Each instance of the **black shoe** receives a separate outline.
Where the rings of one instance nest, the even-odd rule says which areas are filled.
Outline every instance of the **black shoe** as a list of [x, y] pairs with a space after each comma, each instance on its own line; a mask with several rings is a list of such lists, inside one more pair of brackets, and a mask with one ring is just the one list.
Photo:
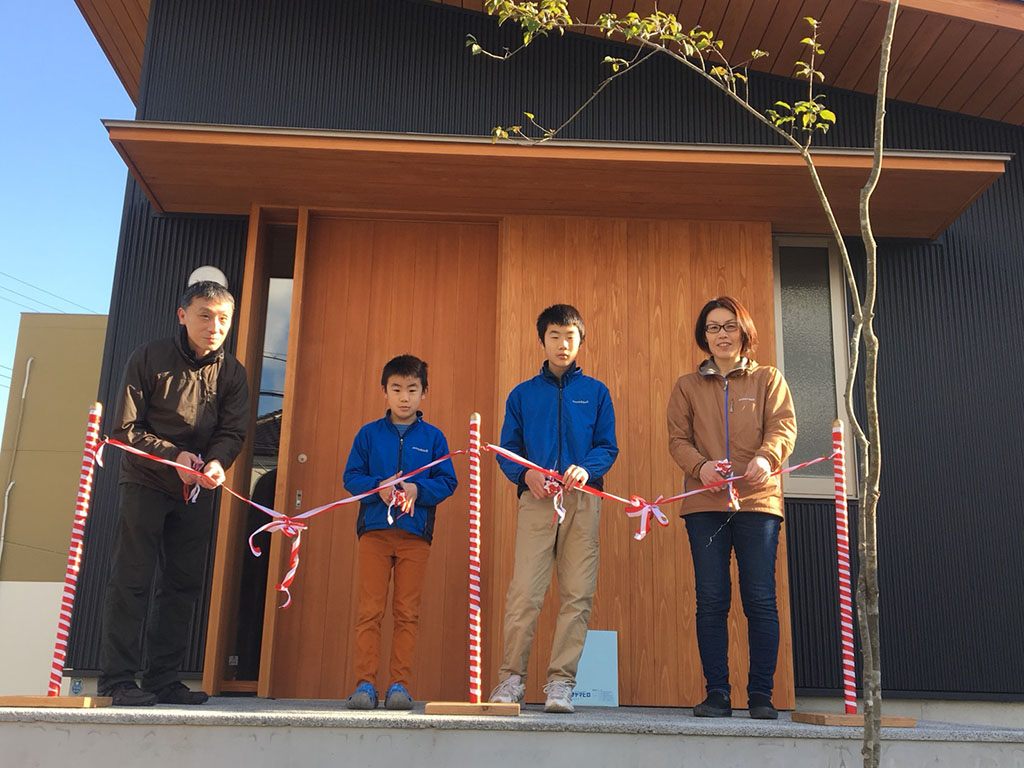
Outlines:
[[156, 701], [163, 704], [188, 705], [200, 705], [205, 703], [209, 697], [204, 691], [192, 691], [185, 685], [178, 680], [161, 689], [155, 694]]
[[710, 691], [704, 701], [693, 708], [694, 716], [699, 717], [730, 717], [732, 714], [732, 710], [729, 696], [723, 692], [717, 691]]
[[749, 717], [753, 719], [769, 719], [774, 720], [778, 718], [778, 712], [771, 703], [771, 696], [763, 694], [749, 694], [748, 706]]
[[146, 691], [141, 690], [134, 681], [126, 681], [115, 684], [108, 694], [112, 699], [112, 706], [151, 706], [155, 704], [157, 700], [156, 694]]

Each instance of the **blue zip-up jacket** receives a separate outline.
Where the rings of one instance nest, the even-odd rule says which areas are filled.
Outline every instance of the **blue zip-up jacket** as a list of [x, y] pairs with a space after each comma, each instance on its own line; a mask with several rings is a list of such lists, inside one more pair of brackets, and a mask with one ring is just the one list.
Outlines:
[[[368, 492], [399, 471], [409, 472], [449, 453], [447, 441], [441, 430], [423, 421], [421, 412], [417, 412], [417, 419], [401, 437], [388, 412], [386, 416], [363, 426], [354, 439], [343, 477], [344, 488], [352, 495]], [[451, 460], [447, 460], [409, 480], [417, 486], [418, 494], [412, 515], [402, 513], [396, 508], [392, 508], [393, 526], [387, 522], [387, 504], [376, 494], [361, 501], [357, 521], [357, 536], [367, 531], [396, 528], [411, 532], [430, 542], [432, 538], [436, 506], [453, 493], [458, 483]]]
[[[614, 410], [608, 388], [601, 382], [585, 375], [574, 363], [560, 379], [551, 373], [546, 360], [539, 374], [515, 387], [507, 398], [505, 415], [501, 433], [501, 446], [543, 467], [561, 472], [573, 464], [586, 469], [590, 477], [587, 484], [598, 489], [603, 489], [603, 478], [618, 456]], [[523, 479], [526, 471], [522, 466], [499, 456], [497, 460], [502, 470], [511, 481], [517, 484], [519, 496], [528, 489]]]

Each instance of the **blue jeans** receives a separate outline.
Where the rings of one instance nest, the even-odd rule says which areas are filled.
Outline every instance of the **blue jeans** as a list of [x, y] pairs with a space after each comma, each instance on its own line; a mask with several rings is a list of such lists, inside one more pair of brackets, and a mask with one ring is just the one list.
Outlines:
[[718, 691], [730, 695], [728, 659], [728, 629], [727, 622], [731, 599], [730, 559], [732, 549], [736, 552], [743, 609], [747, 619], [750, 660], [747, 692], [771, 696], [779, 646], [779, 624], [776, 600], [775, 565], [781, 518], [771, 514], [755, 512], [736, 512], [727, 524], [728, 512], [708, 511], [684, 516], [694, 565], [697, 609], [696, 620], [697, 639], [707, 691]]

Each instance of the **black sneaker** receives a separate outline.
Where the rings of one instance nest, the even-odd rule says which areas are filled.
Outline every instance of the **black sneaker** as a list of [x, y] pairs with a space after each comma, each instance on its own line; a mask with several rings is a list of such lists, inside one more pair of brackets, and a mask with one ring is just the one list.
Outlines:
[[769, 695], [761, 694], [749, 694], [748, 709], [750, 718], [755, 719], [769, 719], [774, 720], [778, 718], [778, 712], [771, 703], [771, 699]]
[[155, 704], [157, 700], [156, 694], [140, 689], [134, 681], [125, 681], [114, 685], [107, 695], [111, 697], [113, 706], [151, 706]]
[[704, 701], [693, 708], [694, 716], [699, 717], [730, 717], [732, 714], [732, 710], [729, 696], [723, 692], [717, 691], [710, 691]]
[[186, 705], [200, 705], [206, 703], [209, 697], [204, 691], [192, 691], [185, 685], [178, 680], [161, 689], [155, 694], [156, 701], [163, 704]]

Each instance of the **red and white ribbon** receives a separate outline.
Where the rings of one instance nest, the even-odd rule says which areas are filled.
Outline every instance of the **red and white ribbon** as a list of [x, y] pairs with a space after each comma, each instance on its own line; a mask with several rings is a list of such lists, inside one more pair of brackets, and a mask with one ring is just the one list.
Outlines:
[[854, 647], [850, 551], [847, 506], [843, 424], [838, 418], [833, 424], [833, 455], [836, 531], [842, 652], [843, 660], [844, 703], [846, 714], [853, 714], [857, 713]]
[[482, 703], [482, 630], [481, 587], [481, 494], [480, 463], [481, 439], [480, 434], [481, 418], [479, 413], [473, 413], [470, 418], [469, 445], [468, 453], [469, 459], [469, 624], [468, 628], [469, 672], [469, 699], [471, 703]]
[[564, 487], [559, 481], [549, 475], [544, 478], [544, 490], [551, 495], [555, 513], [552, 523], [554, 525], [556, 521], [559, 525], [564, 522], [566, 511], [564, 507]]
[[660, 496], [653, 502], [647, 502], [643, 499], [634, 495], [626, 509], [627, 517], [640, 517], [638, 529], [633, 538], [639, 541], [645, 539], [650, 527], [650, 520], [653, 516], [662, 527], [668, 527], [670, 518], [661, 510], [659, 505], [664, 499]]
[[[307, 529], [307, 519], [341, 506], [354, 503], [388, 488], [392, 488], [403, 481], [467, 451], [459, 449], [405, 474], [383, 483], [375, 489], [326, 504], [300, 514], [289, 516], [255, 502], [224, 485], [219, 486], [233, 496], [270, 516], [272, 520], [254, 531], [249, 538], [250, 549], [255, 556], [260, 557], [263, 551], [254, 544], [254, 537], [261, 532], [280, 532], [293, 539], [288, 572], [275, 589], [285, 594], [286, 599], [280, 608], [287, 608], [291, 602], [290, 587], [297, 572], [302, 531]], [[197, 469], [147, 453], [112, 438], [104, 438], [91, 453], [102, 467], [101, 457], [103, 445], [110, 445], [119, 449], [195, 475], [203, 475]]]
[[733, 511], [740, 511], [740, 504], [738, 492], [732, 479], [732, 465], [730, 460], [718, 460], [715, 465], [715, 470], [724, 477], [728, 478], [729, 509]]
[[[397, 506], [400, 511], [399, 516], [406, 513], [403, 508], [407, 500], [405, 489], [397, 485], [392, 488], [392, 492], [387, 509], [387, 520], [389, 525], [394, 526], [395, 520], [392, 514], [392, 509]], [[412, 515], [412, 507], [407, 514]]]
[[91, 407], [89, 412], [71, 537], [66, 568], [65, 579], [58, 620], [58, 624], [47, 695], [60, 696], [73, 608], [82, 559], [84, 532], [89, 509], [97, 448], [100, 442], [100, 425], [103, 406], [97, 402]]

